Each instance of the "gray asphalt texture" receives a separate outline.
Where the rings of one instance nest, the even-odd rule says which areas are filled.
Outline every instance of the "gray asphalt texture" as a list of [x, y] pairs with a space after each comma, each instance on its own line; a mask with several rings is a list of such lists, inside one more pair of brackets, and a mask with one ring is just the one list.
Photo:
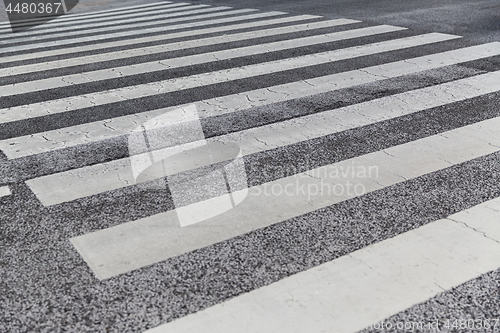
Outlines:
[[[0, 332], [139, 332], [208, 307], [318, 265], [500, 196], [500, 153], [492, 154], [371, 193], [107, 280], [98, 281], [67, 239], [175, 208], [168, 190], [148, 190], [146, 186], [133, 186], [44, 208], [23, 181], [40, 176], [128, 156], [126, 136], [114, 139], [8, 161], [0, 152], [0, 185], [9, 185], [14, 195], [0, 199]], [[14, 137], [179, 104], [295, 81], [304, 78], [330, 74], [443, 51], [500, 40], [500, 3], [496, 1], [388, 1], [350, 0], [276, 1], [202, 0], [195, 3], [286, 12], [292, 14], [318, 14], [327, 19], [346, 18], [362, 20], [358, 27], [386, 24], [408, 27], [407, 31], [323, 45], [324, 51], [430, 32], [457, 34], [465, 38], [437, 44], [391, 52], [222, 84], [107, 106], [86, 109], [0, 125], [0, 139]], [[284, 176], [415, 140], [487, 119], [500, 116], [500, 92], [432, 109], [289, 146], [244, 157], [250, 187]], [[207, 137], [228, 133], [472, 76], [500, 69], [500, 58], [494, 57], [419, 73], [202, 120], [203, 129]], [[392, 324], [403, 321], [424, 322], [440, 321], [441, 332], [475, 332], [479, 330], [445, 330], [446, 319], [500, 319], [500, 273], [498, 269], [387, 319]], [[152, 75], [138, 75], [122, 80], [80, 85], [65, 89], [20, 95], [0, 100], [0, 108], [86, 93], [318, 52], [320, 48], [304, 48], [159, 72]], [[40, 74], [13, 76], [1, 81], [1, 85], [172, 57], [256, 44], [252, 41], [182, 51], [51, 71]], [[259, 43], [308, 35], [295, 33], [287, 36], [264, 38]], [[138, 3], [107, 3], [102, 9]], [[64, 58], [54, 57], [22, 62], [26, 64]], [[340, 31], [345, 26], [320, 31]], [[384, 330], [369, 329], [362, 332], [379, 332]]]

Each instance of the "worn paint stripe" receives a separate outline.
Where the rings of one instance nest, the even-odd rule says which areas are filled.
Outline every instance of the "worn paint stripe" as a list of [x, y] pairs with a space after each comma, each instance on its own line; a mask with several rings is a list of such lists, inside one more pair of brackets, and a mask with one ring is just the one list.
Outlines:
[[[69, 75], [53, 77], [45, 79], [4, 85], [0, 91], [0, 96], [6, 96], [71, 86], [73, 85], [125, 77], [139, 74], [148, 73], [230, 59], [314, 45], [403, 30], [403, 28], [391, 26], [379, 26], [352, 30], [269, 43], [212, 52], [131, 65]], [[402, 48], [454, 39], [460, 37], [444, 34], [432, 33], [430, 34], [409, 37], [355, 47], [334, 51], [337, 54], [345, 54], [342, 56], [334, 57], [334, 61], [353, 57], [352, 53], [358, 56], [389, 51]], [[150, 52], [155, 53], [169, 51], [169, 47], [162, 46], [152, 48], [155, 50], [140, 49], [129, 52], [122, 51], [120, 56], [114, 58], [112, 54], [97, 58], [95, 56], [87, 57], [86, 61], [100, 62], [109, 59], [115, 60], [119, 58], [130, 57]], [[171, 48], [180, 48], [185, 43], [187, 48], [203, 45], [211, 45], [215, 42], [203, 44], [198, 41], [173, 44]], [[228, 40], [238, 41], [242, 40], [241, 36], [232, 37], [216, 38], [215, 43], [223, 43]], [[18, 72], [17, 67], [9, 70], [12, 74]], [[246, 38], [251, 39], [251, 33]], [[21, 67], [21, 72], [27, 69]], [[256, 31], [253, 35], [259, 35]], [[315, 55], [308, 58], [316, 58]], [[348, 50], [352, 50], [351, 55]], [[74, 60], [69, 62], [73, 64]]]
[[[147, 333], [192, 332], [215, 332], [219, 333], [240, 332], [329, 332], [350, 333], [369, 327], [376, 331], [376, 324], [393, 315], [488, 272], [500, 268], [500, 199], [496, 199], [394, 237], [353, 252], [347, 255], [206, 309], [147, 331]], [[438, 322], [421, 322], [431, 331], [438, 331]], [[479, 219], [482, 229], [476, 230]], [[480, 230], [488, 230], [485, 235]], [[458, 224], [455, 220], [465, 221]]]
[[[249, 188], [248, 197], [236, 207], [222, 214], [192, 226], [180, 228], [176, 210], [196, 212], [197, 204], [190, 205], [81, 236], [72, 239], [73, 243], [99, 279], [104, 279], [136, 269], [258, 229], [390, 186], [459, 164], [483, 156], [500, 151], [500, 118], [494, 118], [411, 142], [325, 166]], [[82, 187], [86, 180], [78, 179], [69, 172], [37, 178], [26, 182], [44, 205], [50, 205], [62, 192], [71, 197], [80, 196], [87, 188]], [[84, 178], [92, 177], [100, 181], [100, 172], [94, 172]], [[173, 167], [171, 173], [178, 171]]]
[[[0, 58], [0, 63], [6, 63], [18, 61], [22, 61], [75, 53], [100, 50], [108, 48], [121, 47], [131, 45], [189, 37], [207, 34], [225, 32], [235, 30], [251, 28], [309, 20], [319, 18], [318, 16], [308, 15], [292, 16], [246, 23], [221, 26], [212, 28], [192, 29], [185, 31], [173, 33], [167, 33], [172, 30], [190, 28], [206, 25], [228, 23], [245, 20], [262, 19], [271, 16], [282, 15], [276, 12], [260, 13], [206, 21], [185, 24], [171, 25], [159, 28], [145, 29], [146, 33], [168, 32], [164, 34], [144, 37], [133, 37], [138, 34], [138, 31], [132, 31], [128, 39], [113, 42], [99, 43], [81, 46], [45, 51], [39, 51], [33, 50], [32, 52], [13, 56], [7, 56]], [[356, 23], [360, 21], [341, 19], [336, 20], [346, 24]], [[61, 67], [64, 62], [57, 62]], [[140, 30], [142, 35], [144, 30]], [[98, 56], [106, 54], [104, 53]]]

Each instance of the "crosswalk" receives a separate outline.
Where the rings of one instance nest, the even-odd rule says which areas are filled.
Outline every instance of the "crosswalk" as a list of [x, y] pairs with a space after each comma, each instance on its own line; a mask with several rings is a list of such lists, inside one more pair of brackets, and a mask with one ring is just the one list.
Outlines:
[[[326, 19], [319, 16], [181, 2], [161, 2], [85, 14], [66, 15], [36, 28], [13, 34], [7, 24], [0, 25], [0, 170], [7, 170], [0, 180], [0, 203], [23, 196], [38, 213], [62, 228], [55, 233], [61, 249], [50, 248], [55, 259], [77, 263], [83, 277], [72, 290], [57, 290], [53, 307], [64, 306], [59, 300], [92, 289], [90, 306], [105, 307], [115, 286], [134, 291], [129, 302], [154, 309], [146, 316], [116, 307], [102, 315], [106, 319], [80, 324], [93, 331], [125, 331], [114, 318], [123, 318], [134, 331], [171, 332], [356, 332], [500, 267], [498, 181], [476, 196], [463, 192], [458, 203], [454, 190], [476, 176], [459, 171], [500, 158], [500, 69], [486, 70], [476, 64], [500, 58], [500, 41], [484, 44], [464, 43], [462, 36], [364, 22], [351, 18]], [[446, 211], [424, 209], [439, 194]], [[64, 316], [48, 314], [48, 321], [62, 325]], [[486, 184], [498, 175], [492, 171]], [[397, 213], [409, 220], [398, 221]]]

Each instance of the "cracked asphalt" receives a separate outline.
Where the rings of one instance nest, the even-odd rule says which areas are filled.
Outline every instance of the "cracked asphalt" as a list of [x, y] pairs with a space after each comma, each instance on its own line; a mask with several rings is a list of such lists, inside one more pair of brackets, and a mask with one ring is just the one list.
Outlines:
[[[500, 197], [500, 146], [494, 126], [500, 114], [500, 91], [495, 73], [500, 70], [498, 44], [483, 44], [500, 42], [500, 3], [496, 1], [444, 0], [440, 1], [298, 0], [196, 0], [188, 4], [257, 9], [261, 12], [282, 11], [291, 15], [320, 15], [321, 21], [342, 19], [357, 20], [348, 24], [275, 32], [289, 23], [270, 24], [269, 33], [259, 33], [260, 27], [239, 27], [238, 36], [223, 30], [189, 35], [196, 25], [174, 29], [168, 44], [160, 38], [171, 25], [141, 16], [144, 27], [124, 29], [108, 40], [100, 41], [101, 33], [87, 34], [75, 29], [73, 37], [49, 37], [40, 25], [39, 34], [0, 41], [0, 188], [7, 186], [12, 193], [0, 198], [0, 332], [140, 332], [191, 315], [366, 248], [444, 219], [455, 222], [497, 243], [498, 239], [466, 222], [449, 217]], [[172, 192], [159, 180], [136, 183], [127, 172], [134, 158], [128, 143], [133, 130], [170, 109], [195, 105], [203, 134], [208, 143], [238, 144], [248, 187], [258, 187], [319, 168], [379, 155], [381, 167], [407, 162], [404, 172], [385, 173], [374, 181], [378, 189], [327, 205], [305, 200], [301, 205], [315, 207], [295, 216], [223, 240], [210, 233], [215, 242], [100, 281], [69, 240], [74, 238], [171, 211], [177, 207]], [[388, 315], [383, 328], [369, 327], [359, 332], [404, 332], [397, 328], [400, 322], [439, 323], [439, 329], [417, 328], [413, 332], [500, 332], [500, 326], [477, 329], [445, 327], [445, 323], [467, 319], [480, 321], [500, 319], [500, 267], [451, 288], [443, 287], [439, 294]], [[438, 42], [359, 53], [365, 47], [430, 33], [444, 34]], [[62, 190], [52, 205], [44, 204], [32, 183], [60, 174], [69, 179], [80, 178], [80, 183], [55, 179], [53, 185]], [[151, 3], [156, 1], [81, 1], [72, 12], [79, 14]], [[409, 166], [413, 154], [393, 148], [431, 139], [435, 155]], [[371, 29], [379, 24], [406, 28], [342, 39], [336, 37], [355, 29]], [[203, 193], [193, 190], [183, 199], [187, 205], [205, 196], [212, 198], [227, 190], [213, 187]], [[224, 168], [232, 157], [220, 154], [220, 159], [196, 169], [203, 174]], [[266, 207], [254, 207], [256, 219], [265, 219]], [[192, 170], [180, 168], [179, 178], [193, 177]], [[448, 164], [422, 174], [419, 168]], [[77, 186], [96, 193], [78, 196]], [[137, 44], [130, 44], [128, 33], [137, 33]], [[321, 42], [303, 41], [313, 33]], [[212, 23], [211, 28], [220, 28], [233, 23]], [[414, 104], [402, 98], [413, 93]], [[396, 117], [388, 111], [403, 109]], [[473, 128], [454, 137], [462, 128]], [[95, 191], [94, 183], [107, 190]], [[451, 101], [431, 104], [439, 98]], [[459, 154], [473, 156], [460, 161]], [[478, 46], [468, 52], [454, 51]], [[482, 82], [467, 81], [482, 76]], [[309, 179], [324, 179], [307, 173]], [[6, 18], [0, 6], [0, 20]], [[340, 54], [350, 47], [353, 53]]]

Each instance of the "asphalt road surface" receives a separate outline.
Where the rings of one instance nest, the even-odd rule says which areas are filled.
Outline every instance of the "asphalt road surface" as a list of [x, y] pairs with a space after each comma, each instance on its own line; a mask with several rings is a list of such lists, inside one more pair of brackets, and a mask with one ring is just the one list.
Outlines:
[[36, 20], [21, 22], [22, 31], [13, 33], [3, 7], [0, 26], [0, 332], [232, 332], [500, 332], [500, 3], [496, 1], [195, 1], [81, 1], [71, 12], [43, 24]]

